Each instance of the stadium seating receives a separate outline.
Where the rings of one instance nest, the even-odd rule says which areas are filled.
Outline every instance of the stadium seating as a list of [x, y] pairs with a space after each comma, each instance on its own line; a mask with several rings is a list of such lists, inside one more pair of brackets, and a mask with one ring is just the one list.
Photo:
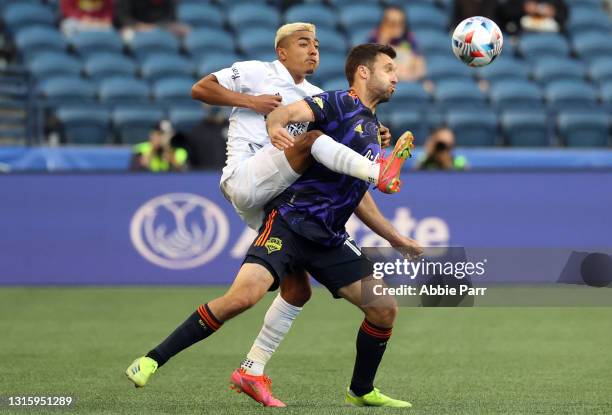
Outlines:
[[607, 108], [608, 112], [612, 114], [612, 80], [602, 84], [599, 91], [601, 100], [604, 107]]
[[470, 79], [474, 73], [474, 71], [462, 63], [453, 56], [437, 56], [427, 60], [427, 72], [426, 77], [436, 83], [441, 81], [452, 80], [463, 80]]
[[523, 80], [507, 80], [495, 83], [490, 90], [490, 99], [496, 109], [504, 111], [507, 110], [517, 110], [524, 109], [529, 110], [536, 109], [540, 109], [544, 106], [543, 93], [536, 84]]
[[96, 86], [92, 82], [74, 77], [70, 76], [68, 77], [57, 77], [51, 78], [40, 83], [38, 89], [41, 95], [44, 99], [46, 105], [58, 106], [70, 104], [78, 104], [96, 101]]
[[338, 55], [344, 59], [348, 48], [348, 43], [345, 36], [335, 30], [328, 29], [322, 28], [321, 29], [317, 27], [317, 31], [316, 35], [319, 42], [319, 50], [321, 54], [328, 53], [334, 53]]
[[41, 4], [24, 2], [15, 2], [8, 5], [3, 9], [2, 17], [4, 24], [11, 33], [14, 33], [24, 28], [34, 26], [45, 26], [52, 27], [55, 23], [55, 15], [51, 9]]
[[35, 56], [29, 63], [28, 67], [30, 71], [35, 77], [39, 81], [58, 76], [72, 76], [78, 78], [81, 73], [83, 65], [79, 59], [63, 53], [51, 52], [44, 52]]
[[570, 49], [567, 41], [562, 35], [555, 33], [542, 33], [538, 34], [525, 34], [520, 39], [518, 49], [522, 56], [529, 60], [534, 60], [552, 56], [561, 58], [568, 57]]
[[101, 82], [99, 90], [99, 94], [101, 102], [109, 106], [116, 105], [134, 104], [139, 105], [147, 105], [149, 102], [149, 97], [150, 93], [148, 85], [144, 81], [131, 78], [111, 78]]
[[586, 77], [586, 66], [580, 61], [566, 58], [548, 57], [540, 60], [534, 64], [533, 73], [533, 78], [541, 84], [548, 84], [548, 83], [562, 80], [577, 81], [583, 81]]
[[493, 64], [477, 69], [478, 76], [482, 79], [487, 81], [491, 84], [501, 81], [514, 80], [527, 81], [529, 76], [529, 66], [526, 61], [513, 58], [514, 57], [503, 55]]
[[179, 107], [193, 107], [194, 105], [199, 106], [191, 97], [191, 90], [194, 82], [183, 78], [178, 78], [174, 79], [170, 78], [168, 79], [162, 79], [154, 84], [152, 90], [154, 99], [158, 103], [164, 104], [164, 106], [172, 108]]
[[180, 46], [178, 39], [168, 31], [160, 29], [155, 29], [148, 31], [136, 32], [132, 40], [128, 45], [130, 51], [138, 60], [142, 61], [149, 55], [155, 53], [171, 53], [178, 54]]
[[264, 52], [270, 52], [274, 53], [274, 46], [275, 30], [270, 28], [266, 28], [263, 26], [260, 28], [242, 31], [238, 33], [238, 46], [241, 52], [248, 55], [258, 54]]
[[79, 32], [70, 37], [69, 40], [70, 46], [81, 56], [86, 57], [92, 54], [104, 52], [120, 54], [123, 50], [123, 43], [118, 33], [114, 31], [89, 31], [85, 32]]
[[191, 57], [197, 61], [210, 54], [223, 52], [234, 53], [236, 47], [234, 37], [229, 33], [221, 29], [207, 28], [199, 28], [192, 31], [184, 38], [184, 48]]
[[339, 78], [344, 77], [344, 64], [345, 58], [340, 54], [320, 54], [320, 64], [313, 77], [313, 80], [318, 83], [322, 83], [330, 79]]
[[269, 28], [273, 30], [278, 27], [281, 21], [279, 11], [272, 7], [262, 4], [240, 4], [233, 6], [227, 13], [228, 21], [233, 28], [239, 32], [247, 28], [254, 28], [258, 27]]
[[429, 133], [429, 128], [425, 111], [412, 109], [406, 109], [399, 111], [394, 111], [390, 113], [389, 117], [382, 117], [381, 122], [389, 127], [394, 137], [398, 137], [406, 131], [411, 131], [415, 138], [415, 145], [422, 145]]
[[532, 110], [528, 111], [524, 110], [512, 110], [503, 113], [501, 117], [501, 125], [504, 136], [507, 142], [511, 146], [529, 147], [538, 146], [545, 146], [549, 145], [549, 134], [547, 120], [547, 115], [545, 111]]
[[293, 6], [286, 10], [284, 17], [284, 22], [309, 22], [315, 24], [318, 29], [335, 29], [337, 22], [336, 14], [329, 8], [321, 4], [313, 3], [315, 4], [301, 4]]
[[126, 108], [118, 107], [112, 113], [112, 120], [115, 132], [120, 142], [124, 144], [134, 144], [148, 140], [150, 132], [163, 117], [164, 114], [162, 110], [153, 108]]
[[132, 59], [124, 55], [104, 52], [100, 53], [92, 54], [86, 58], [84, 71], [86, 75], [96, 82], [115, 77], [134, 78], [137, 74], [137, 66]]
[[609, 136], [609, 114], [604, 112], [592, 111], [587, 112], [577, 111], [572, 111], [559, 114], [558, 121], [559, 134], [562, 139], [568, 146], [575, 147], [585, 147], [604, 146], [608, 144]]
[[549, 84], [546, 88], [545, 95], [549, 105], [554, 109], [558, 111], [565, 110], [578, 110], [582, 109], [595, 108], [597, 103], [597, 95], [593, 87], [589, 84], [585, 82], [567, 81], [558, 81]]
[[49, 27], [41, 26], [32, 26], [19, 31], [15, 36], [15, 43], [25, 61], [32, 59], [37, 54], [41, 52], [47, 52], [51, 51], [64, 52], [67, 48], [67, 44], [65, 40], [57, 30]]
[[567, 29], [570, 34], [575, 35], [592, 32], [601, 32], [609, 34], [612, 29], [612, 25], [610, 22], [610, 17], [605, 14], [600, 8], [582, 7], [572, 7], [567, 25]]
[[344, 6], [339, 9], [339, 21], [348, 33], [354, 29], [352, 28], [369, 28], [370, 31], [377, 25], [382, 15], [382, 9], [379, 5], [371, 4], [372, 5], [364, 4], [356, 4], [354, 5], [348, 5]]
[[238, 55], [232, 54], [213, 54], [205, 57], [201, 60], [197, 67], [197, 72], [200, 77], [205, 76], [213, 72], [229, 67], [234, 63], [238, 61], [245, 60]]
[[348, 83], [345, 77], [343, 76], [344, 77], [340, 77], [324, 81], [322, 85], [319, 85], [322, 89], [326, 91], [335, 90], [346, 90], [348, 87]]
[[588, 70], [590, 79], [595, 82], [602, 84], [607, 82], [612, 81], [612, 56], [608, 56], [592, 60], [590, 63], [589, 70]]
[[[448, 15], [433, 5], [421, 4], [413, 4], [409, 3], [405, 8], [407, 19], [410, 26], [413, 30], [428, 29], [432, 29], [442, 31], [446, 31], [448, 24]], [[449, 43], [448, 38], [446, 43]]]
[[150, 82], [155, 82], [162, 79], [173, 78], [183, 78], [192, 81], [195, 69], [190, 59], [180, 56], [172, 54], [166, 54], [160, 53], [158, 54], [152, 54], [147, 57], [142, 64], [141, 71], [143, 77]]
[[592, 32], [576, 34], [573, 40], [573, 48], [576, 54], [583, 60], [589, 61], [601, 58], [605, 56], [612, 57], [612, 44], [610, 41], [610, 33]]
[[170, 110], [169, 115], [169, 119], [172, 124], [174, 129], [179, 132], [185, 133], [189, 133], [193, 128], [196, 125], [206, 117], [206, 113], [202, 107], [198, 108], [175, 108]]
[[430, 97], [420, 83], [403, 81], [398, 83], [393, 98], [389, 103], [385, 105], [385, 111], [390, 107], [392, 111], [396, 111], [398, 112], [404, 109], [419, 110], [427, 109], [430, 104]]
[[427, 30], [422, 30], [414, 31], [417, 44], [422, 54], [427, 56], [434, 55], [448, 55], [450, 42], [448, 33], [438, 30], [425, 29]]
[[492, 146], [496, 144], [497, 136], [497, 118], [494, 112], [489, 110], [484, 110], [472, 111], [460, 109], [449, 111], [446, 119], [446, 123], [454, 132], [456, 139], [457, 146]]
[[61, 133], [64, 140], [71, 144], [103, 144], [107, 142], [110, 135], [110, 114], [108, 110], [101, 107], [84, 105], [86, 106], [79, 106], [61, 107], [57, 110], [56, 115], [61, 124]]
[[177, 13], [177, 20], [191, 26], [194, 28], [223, 28], [224, 15], [221, 9], [213, 5], [204, 3], [186, 3], [182, 2], [178, 4]]
[[434, 93], [434, 97], [439, 109], [444, 111], [456, 108], [471, 109], [486, 108], [486, 100], [485, 96], [480, 90], [475, 82], [463, 80], [448, 80], [437, 83]]

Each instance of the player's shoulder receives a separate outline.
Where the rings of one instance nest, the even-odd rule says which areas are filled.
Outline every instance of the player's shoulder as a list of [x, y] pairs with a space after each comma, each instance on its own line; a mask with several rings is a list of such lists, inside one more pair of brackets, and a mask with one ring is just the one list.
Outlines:
[[319, 96], [329, 102], [329, 103], [345, 110], [351, 110], [358, 109], [361, 105], [360, 101], [356, 95], [350, 90], [344, 90], [329, 90], [322, 92]]
[[324, 92], [324, 90], [315, 85], [311, 83], [306, 79], [305, 78], [303, 85], [303, 90], [310, 96], [312, 96], [320, 94]]
[[258, 72], [271, 69], [271, 63], [255, 60], [249, 60], [247, 61], [239, 61], [235, 62], [232, 66], [237, 67], [242, 70], [254, 72]]

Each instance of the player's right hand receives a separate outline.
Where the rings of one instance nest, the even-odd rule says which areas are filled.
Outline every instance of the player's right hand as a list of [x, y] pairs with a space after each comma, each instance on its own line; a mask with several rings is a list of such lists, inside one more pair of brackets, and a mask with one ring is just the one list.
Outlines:
[[264, 95], [252, 96], [251, 99], [251, 103], [250, 108], [256, 112], [261, 114], [266, 115], [273, 111], [276, 108], [281, 105], [282, 98], [280, 95], [276, 95], [262, 94]]
[[287, 148], [293, 147], [295, 140], [293, 136], [283, 127], [279, 126], [274, 126], [268, 129], [268, 133], [270, 137], [271, 142], [274, 146], [280, 150], [283, 150]]

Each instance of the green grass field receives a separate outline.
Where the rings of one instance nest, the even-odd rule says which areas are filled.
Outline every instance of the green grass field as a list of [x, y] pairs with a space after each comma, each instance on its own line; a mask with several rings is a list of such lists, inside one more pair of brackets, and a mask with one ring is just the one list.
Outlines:
[[[201, 303], [223, 292], [223, 288], [0, 288], [0, 357], [0, 395], [31, 395], [68, 394], [78, 399], [73, 409], [14, 408], [10, 413], [103, 413], [112, 414], [161, 413], [200, 414], [246, 414], [266, 412], [330, 414], [392, 412], [402, 411], [343, 407], [343, 391], [351, 378], [355, 335], [361, 321], [360, 312], [341, 300], [333, 300], [326, 291], [318, 288], [266, 370], [273, 379], [275, 394], [290, 406], [285, 409], [262, 409], [249, 399], [228, 390], [228, 377], [249, 349], [273, 295], [269, 294], [258, 306], [225, 325], [218, 334], [178, 355], [159, 371], [145, 389], [135, 389], [122, 374], [129, 363], [155, 345]], [[402, 308], [377, 379], [377, 385], [386, 393], [412, 401], [412, 414], [612, 414], [612, 308], [490, 308], [434, 309]]]

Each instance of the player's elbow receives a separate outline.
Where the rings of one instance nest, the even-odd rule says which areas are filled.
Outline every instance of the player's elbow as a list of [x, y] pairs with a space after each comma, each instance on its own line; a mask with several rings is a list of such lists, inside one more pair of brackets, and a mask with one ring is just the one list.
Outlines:
[[211, 96], [209, 85], [209, 83], [214, 82], [209, 75], [195, 83], [192, 87], [191, 91], [191, 95], [192, 99], [207, 103], [209, 103]]

